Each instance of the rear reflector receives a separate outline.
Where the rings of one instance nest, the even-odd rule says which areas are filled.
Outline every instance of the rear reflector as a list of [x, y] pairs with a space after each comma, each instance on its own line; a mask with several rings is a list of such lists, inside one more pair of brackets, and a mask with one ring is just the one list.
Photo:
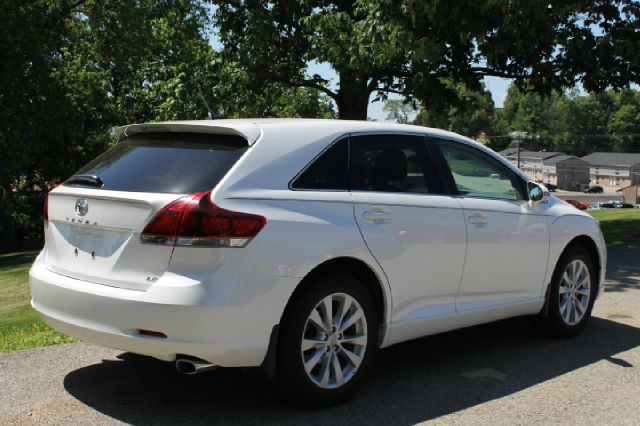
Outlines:
[[266, 218], [258, 215], [231, 211], [220, 208], [210, 201], [210, 192], [203, 192], [180, 198], [167, 205], [159, 211], [145, 228], [141, 236], [141, 243], [179, 246], [218, 247], [243, 247], [266, 225]]

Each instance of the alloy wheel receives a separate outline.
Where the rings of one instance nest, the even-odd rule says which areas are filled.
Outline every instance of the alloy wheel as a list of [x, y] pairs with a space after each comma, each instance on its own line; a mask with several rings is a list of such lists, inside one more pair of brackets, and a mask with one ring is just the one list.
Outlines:
[[564, 322], [569, 325], [574, 325], [580, 322], [584, 317], [588, 309], [591, 295], [591, 282], [589, 270], [584, 261], [579, 259], [575, 259], [568, 264], [560, 279], [559, 292], [559, 304], [560, 314]]
[[309, 378], [318, 386], [325, 389], [332, 389], [339, 388], [353, 378], [362, 362], [367, 348], [367, 324], [365, 312], [355, 298], [345, 293], [335, 293], [325, 297], [313, 308], [309, 314], [304, 327], [301, 343], [301, 354], [304, 368]]

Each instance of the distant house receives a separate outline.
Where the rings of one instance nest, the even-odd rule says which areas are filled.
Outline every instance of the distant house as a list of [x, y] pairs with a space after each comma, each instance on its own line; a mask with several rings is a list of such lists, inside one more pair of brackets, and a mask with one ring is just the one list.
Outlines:
[[[564, 155], [564, 153], [558, 152], [532, 151], [521, 149], [520, 152], [520, 168], [528, 175], [535, 180], [540, 181], [544, 181], [543, 174], [543, 163], [549, 159], [557, 156]], [[504, 157], [518, 167], [518, 152], [516, 148], [511, 148], [498, 152]]]
[[581, 158], [590, 164], [590, 180], [592, 185], [599, 185], [616, 189], [627, 187], [631, 185], [640, 184], [640, 153], [623, 153], [601, 152], [595, 152]]
[[640, 204], [640, 184], [636, 184], [621, 189], [616, 192], [621, 194], [623, 198], [625, 203]]
[[[504, 157], [506, 157], [505, 158], [512, 155], [516, 155], [517, 157], [517, 153], [518, 149], [514, 147], [512, 148], [507, 148], [497, 153]], [[523, 148], [520, 148], [521, 155], [524, 152], [528, 152], [528, 150]]]
[[542, 181], [546, 183], [551, 183], [561, 189], [575, 191], [580, 191], [586, 186], [588, 187], [590, 179], [589, 173], [590, 165], [585, 161], [577, 157], [568, 155], [558, 155], [543, 160], [542, 165]]

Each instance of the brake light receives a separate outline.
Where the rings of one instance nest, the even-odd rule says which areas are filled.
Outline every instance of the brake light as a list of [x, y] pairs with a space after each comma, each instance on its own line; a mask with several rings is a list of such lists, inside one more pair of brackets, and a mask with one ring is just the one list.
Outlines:
[[266, 225], [266, 218], [256, 215], [226, 210], [219, 207], [212, 203], [210, 199], [210, 192], [203, 192], [183, 197], [174, 201], [160, 210], [146, 227], [141, 235], [141, 242], [145, 243], [178, 246], [221, 247], [243, 247]]
[[44, 204], [44, 211], [43, 213], [45, 222], [48, 222], [49, 218], [48, 211], [48, 193], [45, 197]]

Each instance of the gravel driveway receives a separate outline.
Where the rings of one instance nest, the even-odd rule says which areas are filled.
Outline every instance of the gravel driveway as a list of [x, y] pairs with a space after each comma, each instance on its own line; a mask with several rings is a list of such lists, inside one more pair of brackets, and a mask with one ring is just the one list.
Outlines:
[[640, 247], [611, 249], [607, 289], [594, 311], [594, 317], [582, 335], [566, 341], [544, 338], [527, 319], [504, 321], [404, 343], [381, 351], [372, 377], [358, 395], [346, 404], [325, 410], [309, 411], [284, 403], [263, 379], [237, 370], [221, 370], [193, 377], [178, 375], [171, 364], [86, 344], [71, 344], [0, 355], [0, 424], [62, 423], [135, 424], [188, 423], [241, 424], [289, 423], [294, 424], [410, 424], [424, 422], [450, 424], [487, 423], [640, 424]]

